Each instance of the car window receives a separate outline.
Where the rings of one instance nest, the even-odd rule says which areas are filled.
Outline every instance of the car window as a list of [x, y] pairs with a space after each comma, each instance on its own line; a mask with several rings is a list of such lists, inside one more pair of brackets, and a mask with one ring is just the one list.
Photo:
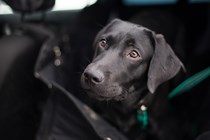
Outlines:
[[[72, 10], [77, 10], [82, 9], [87, 6], [89, 6], [95, 3], [98, 0], [57, 0], [54, 7], [53, 7], [52, 11], [57, 11]], [[0, 15], [11, 14], [13, 13], [12, 9], [6, 4], [4, 2], [0, 1]]]
[[89, 6], [95, 3], [97, 0], [57, 0], [53, 9], [52, 10], [52, 11], [56, 11], [71, 10], [77, 10], [82, 9], [87, 6]]
[[12, 9], [6, 4], [4, 2], [0, 1], [0, 12], [1, 16], [3, 14], [11, 14], [12, 13]]

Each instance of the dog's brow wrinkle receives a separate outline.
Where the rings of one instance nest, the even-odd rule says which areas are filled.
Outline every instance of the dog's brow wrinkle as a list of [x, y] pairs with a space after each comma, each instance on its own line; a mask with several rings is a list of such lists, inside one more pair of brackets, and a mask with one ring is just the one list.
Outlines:
[[135, 43], [135, 39], [131, 38], [128, 38], [126, 41], [126, 45], [134, 45]]

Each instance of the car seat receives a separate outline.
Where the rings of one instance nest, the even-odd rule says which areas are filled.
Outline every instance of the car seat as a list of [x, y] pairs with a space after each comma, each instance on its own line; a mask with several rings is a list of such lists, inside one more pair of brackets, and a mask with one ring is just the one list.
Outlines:
[[38, 102], [41, 97], [41, 92], [44, 87], [34, 77], [33, 72], [34, 64], [40, 48], [44, 41], [49, 37], [51, 33], [44, 27], [38, 24], [33, 24], [25, 20], [23, 15], [37, 12], [41, 12], [45, 11], [53, 6], [55, 2], [54, 0], [43, 0], [39, 1], [33, 0], [4, 0], [16, 13], [21, 13], [22, 17], [22, 22], [17, 25], [13, 25], [13, 31], [11, 34], [7, 34], [3, 35], [0, 39], [0, 63], [1, 67], [0, 72], [0, 139], [9, 140], [33, 140], [39, 123], [39, 119]]

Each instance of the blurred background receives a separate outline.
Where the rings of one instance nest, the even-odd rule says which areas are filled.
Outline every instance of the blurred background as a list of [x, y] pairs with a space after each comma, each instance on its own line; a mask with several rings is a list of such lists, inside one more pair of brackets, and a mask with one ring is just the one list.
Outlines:
[[[2, 0], [0, 3], [0, 139], [5, 140], [35, 140], [39, 129], [47, 100], [50, 93], [49, 90], [52, 86], [49, 81], [54, 81], [65, 89], [86, 103], [86, 97], [82, 94], [78, 93], [80, 75], [85, 66], [90, 62], [92, 55], [92, 43], [97, 32], [113, 19], [117, 18], [143, 25], [155, 31], [164, 35], [167, 41], [184, 64], [186, 68], [186, 78], [191, 76], [210, 66], [210, 0], [55, 0]], [[176, 109], [186, 116], [190, 124], [196, 124], [196, 128], [189, 132], [189, 137], [194, 139], [204, 132], [210, 131], [210, 79], [208, 78], [186, 93], [172, 100], [172, 103]], [[42, 76], [48, 78], [41, 78], [42, 83], [39, 81]], [[43, 75], [39, 75], [41, 70]], [[43, 66], [45, 69], [42, 71]]]

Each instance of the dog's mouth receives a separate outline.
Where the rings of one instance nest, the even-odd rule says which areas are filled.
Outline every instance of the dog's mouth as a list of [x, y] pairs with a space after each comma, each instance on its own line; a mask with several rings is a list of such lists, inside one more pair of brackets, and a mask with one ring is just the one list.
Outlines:
[[106, 101], [112, 100], [121, 101], [125, 99], [126, 99], [127, 95], [128, 95], [128, 91], [126, 90], [121, 90], [123, 89], [119, 86], [114, 85], [114, 84], [110, 86], [107, 85], [99, 86], [92, 85], [82, 84], [84, 86], [82, 86], [85, 91], [89, 96], [98, 100], [103, 101], [105, 100]]
[[96, 93], [89, 89], [85, 90], [87, 94], [91, 97], [96, 99], [100, 101], [108, 101], [112, 100], [121, 101], [125, 99], [126, 99], [127, 95], [128, 94], [122, 94], [111, 96], [105, 96], [104, 94], [100, 94]]

